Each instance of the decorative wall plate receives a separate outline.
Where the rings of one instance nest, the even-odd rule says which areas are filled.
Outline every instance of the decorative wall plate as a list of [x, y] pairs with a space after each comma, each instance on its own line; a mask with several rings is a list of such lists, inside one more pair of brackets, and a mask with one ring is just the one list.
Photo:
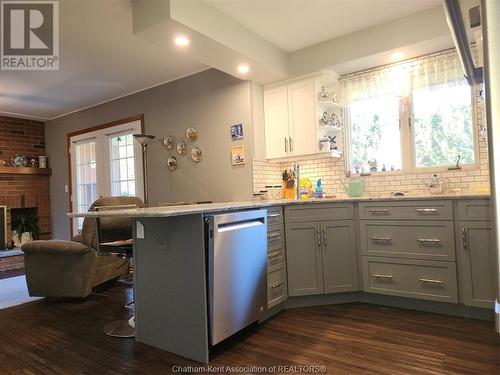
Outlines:
[[199, 163], [202, 159], [202, 152], [200, 148], [196, 147], [195, 146], [192, 150], [191, 148], [191, 158], [194, 162]]
[[174, 138], [172, 136], [168, 136], [164, 138], [163, 139], [163, 145], [167, 150], [171, 150], [174, 146], [175, 142]]
[[28, 162], [28, 161], [25, 155], [17, 154], [16, 154], [11, 157], [11, 162], [12, 166], [17, 167], [26, 167]]
[[180, 141], [182, 142], [177, 143], [177, 148], [176, 146], [177, 152], [180, 156], [185, 156], [187, 153], [187, 145], [185, 141]]
[[191, 127], [186, 129], [186, 136], [189, 141], [192, 142], [196, 141], [198, 138], [198, 133], [196, 129]]
[[171, 156], [168, 160], [167, 164], [169, 169], [169, 170], [173, 171], [177, 169], [178, 167], [178, 162], [176, 157], [175, 156]]

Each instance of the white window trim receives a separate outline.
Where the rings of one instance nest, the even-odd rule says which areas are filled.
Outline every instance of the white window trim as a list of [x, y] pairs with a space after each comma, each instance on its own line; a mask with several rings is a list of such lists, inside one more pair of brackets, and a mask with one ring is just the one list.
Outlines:
[[[77, 143], [90, 139], [95, 139], [96, 143], [96, 163], [101, 166], [96, 173], [96, 192], [97, 198], [104, 196], [111, 196], [112, 191], [111, 170], [111, 146], [109, 143], [109, 138], [132, 132], [133, 133], [141, 133], [141, 120], [133, 121], [98, 130], [91, 131], [73, 136], [70, 139], [71, 186], [70, 199], [74, 210], [76, 206], [76, 190], [77, 188], [75, 159], [74, 158], [76, 154], [75, 149]], [[134, 141], [133, 144], [136, 161], [134, 164], [136, 185], [136, 196], [144, 201], [144, 181], [142, 165], [142, 149], [139, 143]], [[72, 222], [71, 230], [73, 235], [79, 235], [75, 217]]]
[[[409, 96], [401, 99], [407, 101], [406, 106], [406, 112], [399, 108], [400, 124], [401, 161], [402, 169], [393, 171], [388, 170], [384, 172], [380, 171], [370, 173], [369, 176], [376, 176], [405, 175], [423, 173], [459, 172], [461, 171], [478, 170], [480, 163], [479, 142], [479, 138], [477, 122], [477, 103], [475, 93], [475, 86], [470, 86], [471, 96], [471, 119], [473, 135], [474, 159], [474, 163], [460, 164], [460, 169], [453, 169], [454, 165], [444, 165], [429, 167], [416, 167], [416, 157], [414, 141], [414, 137], [412, 95], [412, 88]], [[349, 108], [345, 108], [344, 118], [345, 126], [344, 136], [346, 140], [345, 164], [346, 172], [351, 171], [351, 176], [361, 176], [364, 174], [358, 173], [354, 173], [351, 169], [351, 154], [352, 152], [350, 112]]]

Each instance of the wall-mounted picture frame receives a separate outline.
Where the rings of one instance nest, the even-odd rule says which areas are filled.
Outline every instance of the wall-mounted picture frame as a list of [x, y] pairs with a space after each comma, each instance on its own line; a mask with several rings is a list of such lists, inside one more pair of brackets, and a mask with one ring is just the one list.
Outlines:
[[241, 165], [245, 164], [245, 154], [244, 145], [241, 145], [237, 146], [232, 146], [231, 149], [231, 153], [232, 165], [234, 166]]
[[243, 128], [242, 124], [235, 124], [230, 127], [231, 133], [231, 139], [232, 141], [239, 140], [243, 139]]

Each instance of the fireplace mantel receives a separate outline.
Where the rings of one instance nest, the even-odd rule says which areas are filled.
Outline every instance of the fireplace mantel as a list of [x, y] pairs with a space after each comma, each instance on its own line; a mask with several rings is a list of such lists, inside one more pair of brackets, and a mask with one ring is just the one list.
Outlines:
[[0, 166], [0, 175], [51, 175], [52, 171], [51, 168], [44, 168], [22, 167], [18, 167]]

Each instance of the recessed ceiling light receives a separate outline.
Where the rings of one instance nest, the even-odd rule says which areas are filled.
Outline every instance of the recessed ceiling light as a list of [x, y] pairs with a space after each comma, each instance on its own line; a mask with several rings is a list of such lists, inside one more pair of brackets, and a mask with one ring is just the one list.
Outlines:
[[248, 73], [250, 69], [249, 66], [245, 65], [240, 65], [238, 68], [238, 72], [243, 73], [241, 74]]
[[175, 44], [179, 46], [185, 46], [189, 45], [190, 42], [188, 38], [183, 36], [179, 36], [175, 38]]
[[406, 53], [398, 51], [400, 52], [396, 52], [392, 53], [390, 57], [392, 61], [400, 61], [404, 59], [405, 58], [405, 54]]

